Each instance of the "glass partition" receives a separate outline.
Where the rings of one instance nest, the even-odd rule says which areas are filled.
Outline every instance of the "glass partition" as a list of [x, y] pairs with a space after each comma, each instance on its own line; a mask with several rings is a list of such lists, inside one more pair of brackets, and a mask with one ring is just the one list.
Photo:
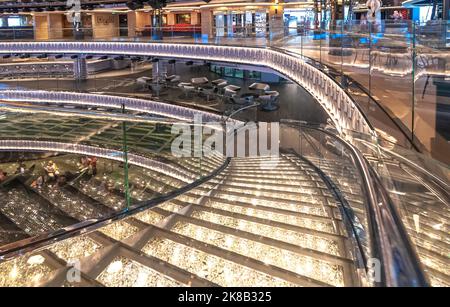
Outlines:
[[[447, 212], [450, 201], [449, 188], [450, 171], [448, 167], [426, 156], [382, 140], [376, 140], [369, 136], [349, 132], [351, 141], [363, 154], [381, 181], [392, 202], [392, 211], [399, 227], [400, 233], [404, 232], [412, 244], [414, 251], [410, 254], [413, 258], [417, 256], [432, 286], [447, 286], [450, 279], [447, 268], [448, 258], [448, 219]], [[288, 121], [282, 126], [280, 143], [285, 150], [293, 150], [318, 167], [326, 178], [336, 186], [344, 200], [340, 215], [345, 220], [350, 218], [352, 227], [348, 231], [355, 236], [357, 246], [359, 250], [353, 252], [354, 257], [361, 253], [361, 265], [370, 259], [374, 253], [369, 239], [374, 237], [368, 233], [374, 222], [369, 207], [368, 191], [364, 184], [364, 180], [359, 176], [362, 174], [354, 155], [333, 136], [319, 130]], [[407, 243], [404, 248], [398, 248], [404, 252], [409, 248]]]
[[449, 273], [447, 269], [448, 257], [448, 206], [450, 202], [449, 188], [450, 178], [450, 171], [449, 167], [427, 156], [383, 140], [377, 140], [363, 135], [350, 133], [353, 137], [354, 143], [365, 156], [379, 177], [390, 196], [394, 207], [422, 264], [431, 285], [436, 286], [449, 286]]
[[[314, 60], [323, 65], [323, 69], [330, 68], [329, 72], [352, 96], [366, 114], [387, 139], [391, 137], [400, 144], [418, 149], [436, 159], [448, 164], [448, 134], [446, 122], [448, 115], [449, 96], [447, 92], [448, 84], [448, 21], [432, 21], [421, 23], [412, 20], [386, 21], [371, 23], [363, 20], [339, 21], [332, 22], [326, 21], [317, 24], [307, 23], [299, 27], [291, 26], [277, 28], [273, 24], [265, 35], [244, 35], [220, 36], [220, 24], [216, 24], [219, 30], [212, 29], [212, 33], [201, 33], [200, 26], [191, 26], [182, 29], [175, 26], [167, 26], [160, 28], [145, 27], [126, 32], [129, 36], [119, 36], [123, 31], [112, 31], [109, 36], [101, 37], [87, 35], [76, 39], [107, 41], [134, 41], [153, 42], [158, 41], [249, 46], [258, 46], [283, 48]], [[90, 88], [104, 90], [121, 88], [127, 81], [120, 78], [110, 83], [95, 77]], [[9, 34], [0, 36], [9, 40], [27, 40], [25, 33], [31, 29], [3, 29]], [[64, 77], [57, 78], [50, 87], [77, 89], [73, 84], [65, 84]], [[72, 36], [61, 38], [55, 34], [43, 39], [56, 40], [73, 40]], [[38, 74], [38, 79], [45, 79], [45, 71]], [[163, 36], [152, 35], [162, 29]], [[63, 67], [57, 70], [62, 74], [68, 69]], [[8, 75], [7, 68], [1, 68], [3, 74]], [[235, 28], [242, 27], [245, 32], [245, 26], [236, 24]], [[15, 57], [21, 57], [26, 55], [4, 55]], [[92, 29], [81, 29], [88, 34]], [[42, 87], [49, 85], [42, 81]], [[119, 86], [111, 86], [114, 82]]]
[[[311, 229], [307, 233], [320, 237], [331, 245], [317, 245], [321, 252], [314, 252], [315, 261], [333, 262], [338, 273], [311, 276], [322, 278], [334, 285], [375, 285], [379, 283], [401, 285], [424, 285], [420, 279], [411, 279], [408, 257], [412, 257], [405, 248], [411, 239], [432, 285], [448, 285], [448, 275], [445, 269], [446, 240], [445, 229], [447, 223], [442, 200], [449, 192], [440, 188], [450, 173], [442, 165], [436, 167], [442, 174], [427, 177], [420, 157], [408, 158], [412, 151], [402, 152], [364, 135], [347, 133], [353, 137], [351, 141], [363, 152], [382, 181], [395, 207], [390, 209], [391, 203], [381, 198], [382, 190], [370, 190], [378, 185], [366, 176], [371, 172], [363, 169], [365, 161], [329, 127], [319, 127], [291, 121], [283, 121], [280, 130], [280, 155], [264, 166], [264, 177], [254, 178], [262, 157], [248, 160], [238, 158], [225, 173], [204, 183], [196, 190], [189, 191], [150, 210], [136, 210], [142, 203], [139, 197], [151, 200], [167, 194], [206, 176], [222, 165], [223, 159], [218, 156], [203, 159], [175, 158], [166, 154], [165, 146], [157, 146], [162, 138], [167, 140], [163, 127], [151, 127], [144, 119], [130, 121], [116, 120], [117, 124], [111, 130], [105, 129], [76, 148], [86, 150], [93, 146], [100, 153], [107, 149], [120, 148], [128, 153], [128, 177], [121, 158], [116, 166], [111, 164], [112, 158], [98, 158], [96, 166], [97, 175], [93, 175], [93, 165], [89, 165], [86, 173], [74, 178], [68, 191], [66, 185], [62, 186], [66, 194], [78, 189], [77, 198], [92, 206], [95, 201], [109, 207], [113, 204], [125, 204], [127, 181], [133, 216], [86, 228], [81, 237], [74, 236], [30, 253], [0, 264], [0, 269], [9, 277], [0, 281], [5, 286], [14, 281], [22, 285], [61, 284], [68, 281], [66, 271], [59, 276], [54, 275], [56, 268], [48, 256], [55, 254], [66, 261], [80, 259], [84, 265], [91, 263], [89, 257], [111, 244], [111, 239], [128, 243], [107, 253], [114, 256], [97, 272], [82, 269], [91, 277], [84, 276], [73, 285], [89, 284], [117, 285], [137, 277], [114, 275], [124, 267], [135, 270], [147, 270], [168, 284], [200, 285], [202, 281], [196, 274], [173, 274], [167, 261], [191, 270], [188, 259], [165, 257], [167, 239], [173, 241], [177, 249], [190, 242], [188, 253], [210, 258], [214, 244], [241, 252], [240, 245], [219, 244], [215, 234], [226, 229], [213, 224], [223, 220], [232, 224], [246, 212], [243, 200], [252, 195], [266, 199], [260, 204], [247, 205], [260, 216], [267, 216], [271, 197], [266, 182], [274, 186], [271, 194], [291, 183], [296, 187], [277, 201], [279, 205], [274, 216], [279, 221], [288, 222], [283, 215], [290, 210], [303, 219], [312, 219], [314, 224], [300, 224]], [[389, 226], [390, 242], [394, 242], [387, 251], [395, 251], [394, 273], [401, 266], [401, 275], [390, 273], [394, 281], [376, 271], [380, 260], [384, 274], [390, 270], [388, 256], [380, 254], [374, 222], [373, 208], [382, 207], [390, 217], [382, 228]], [[45, 144], [53, 146], [54, 156], [48, 157], [60, 170], [81, 167], [86, 156], [69, 153], [57, 154], [71, 147], [57, 147], [48, 141], [40, 143], [40, 155]], [[231, 257], [229, 252], [216, 252], [216, 257], [229, 257], [225, 265], [257, 265], [247, 258], [244, 262]], [[116, 179], [116, 184], [107, 185], [110, 194], [99, 193], [94, 179], [101, 181], [106, 177]], [[79, 134], [90, 134], [84, 126], [67, 132], [68, 142]], [[301, 279], [287, 283], [283, 279], [271, 279], [271, 285], [290, 285], [306, 282]], [[298, 189], [303, 206], [294, 206], [289, 200]], [[266, 230], [283, 224], [270, 224], [254, 228], [267, 237]], [[152, 258], [138, 256], [141, 249], [148, 254], [163, 260], [158, 267]], [[21, 130], [34, 127], [24, 120], [13, 124]], [[30, 278], [21, 280], [14, 274], [15, 270], [25, 270]], [[398, 230], [407, 230], [408, 239], [398, 242]], [[291, 240], [282, 232], [268, 232], [280, 240]], [[0, 144], [11, 151], [12, 145], [19, 146], [18, 140], [14, 143], [2, 140]], [[190, 216], [189, 210], [203, 210], [213, 206], [210, 213], [198, 213]], [[393, 228], [390, 219], [397, 211], [401, 219]], [[236, 205], [235, 212], [226, 218], [222, 216], [227, 208]], [[260, 186], [257, 191], [236, 186], [246, 177], [243, 187]], [[268, 243], [259, 236], [245, 237], [246, 243], [256, 239]], [[28, 136], [27, 147], [32, 148], [34, 136]], [[249, 220], [235, 225], [239, 229], [247, 227]], [[194, 201], [205, 197], [208, 207]], [[50, 139], [59, 137], [47, 133], [40, 137]], [[116, 138], [120, 130], [125, 132], [124, 139]], [[65, 215], [45, 211], [50, 215], [69, 218]], [[58, 116], [52, 116], [53, 124], [57, 128]], [[141, 241], [141, 236], [150, 232], [157, 237], [144, 235], [146, 239]], [[54, 272], [43, 278], [41, 271]], [[272, 164], [280, 162], [279, 168], [272, 170]], [[38, 122], [48, 126], [47, 120], [41, 118]], [[219, 206], [221, 197], [229, 201]], [[227, 183], [226, 176], [237, 176]], [[84, 256], [80, 254], [81, 246], [86, 250]], [[444, 215], [436, 216], [436, 212], [443, 210]], [[75, 206], [61, 208], [67, 210], [80, 207]], [[215, 218], [201, 222], [205, 216]], [[236, 236], [235, 232], [228, 232], [226, 236]], [[276, 257], [269, 260], [280, 265]], [[243, 193], [242, 199], [236, 198], [237, 193]], [[257, 269], [247, 273], [256, 276]], [[302, 274], [314, 274], [308, 271], [298, 271]], [[263, 244], [256, 244], [255, 248], [263, 248]], [[119, 141], [126, 141], [126, 149]], [[150, 173], [144, 166], [152, 166]], [[28, 159], [24, 168], [29, 170]], [[265, 172], [277, 174], [275, 178]], [[20, 187], [27, 187], [25, 181]], [[197, 238], [185, 240], [189, 236]], [[228, 284], [221, 279], [220, 284]], [[106, 124], [115, 122], [110, 119]]]
[[173, 151], [172, 145], [184, 130], [194, 136], [194, 129], [200, 133], [200, 145], [209, 134], [203, 134], [202, 123], [199, 130], [193, 123], [179, 121], [177, 125], [182, 128], [173, 130], [173, 122], [144, 111], [139, 115], [135, 108], [128, 111], [124, 106], [115, 110], [98, 106], [91, 107], [51, 101], [33, 102], [24, 98], [14, 101], [2, 101], [0, 121], [0, 194], [5, 205], [0, 209], [0, 246], [8, 246], [18, 241], [48, 234], [80, 223], [95, 222], [143, 206], [152, 201], [165, 197], [214, 173], [226, 160], [219, 154], [209, 158], [193, 152], [194, 147], [185, 149], [182, 157]]

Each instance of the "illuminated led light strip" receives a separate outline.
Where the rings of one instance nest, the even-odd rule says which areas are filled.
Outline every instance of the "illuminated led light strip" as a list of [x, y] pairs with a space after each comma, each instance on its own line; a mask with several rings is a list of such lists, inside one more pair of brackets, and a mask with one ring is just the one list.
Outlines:
[[299, 2], [277, 3], [273, 2], [275, 3], [247, 2], [231, 2], [217, 3], [201, 5], [198, 7], [202, 9], [208, 8], [212, 8], [225, 7], [230, 9], [234, 7], [274, 7], [281, 6], [285, 7], [296, 6], [306, 6], [311, 7], [315, 4], [314, 3], [313, 1], [307, 1], [303, 2]]
[[[0, 111], [30, 114], [30, 113], [37, 114], [55, 115], [65, 117], [72, 117], [76, 116], [86, 118], [99, 119], [103, 120], [123, 122], [124, 121], [130, 122], [145, 123], [150, 123], [169, 124], [180, 123], [180, 122], [163, 118], [155, 118], [151, 117], [145, 118], [140, 116], [130, 115], [126, 115], [118, 113], [108, 114], [109, 113], [97, 112], [73, 111], [71, 109], [49, 108], [45, 108], [33, 106], [13, 106], [6, 104], [2, 104], [0, 99]], [[187, 123], [188, 126], [192, 124]]]
[[342, 88], [323, 72], [305, 62], [302, 58], [275, 50], [249, 47], [225, 46], [194, 44], [160, 43], [111, 42], [7, 42], [0, 44], [0, 53], [73, 53], [96, 54], [116, 54], [154, 56], [174, 58], [193, 59], [237, 63], [264, 66], [274, 69], [296, 82], [308, 91], [322, 106], [334, 123], [340, 134], [345, 135], [344, 130], [350, 130], [362, 133], [375, 135], [375, 131], [371, 127], [369, 123], [350, 97]]
[[121, 109], [123, 105], [128, 110], [143, 112], [189, 122], [193, 121], [195, 115], [200, 115], [203, 122], [216, 122], [221, 123], [223, 120], [223, 116], [212, 113], [170, 104], [143, 99], [106, 95], [70, 92], [39, 91], [29, 90], [0, 90], [0, 100], [19, 102], [23, 101], [39, 103], [47, 103], [49, 102], [57, 104], [70, 104], [95, 106], [99, 106], [111, 108]]
[[[122, 162], [124, 161], [123, 152], [116, 150], [109, 149], [79, 144], [64, 143], [60, 142], [24, 140], [0, 140], [0, 150], [10, 150], [15, 151], [19, 150], [34, 151], [59, 152], [79, 154], [98, 157]], [[135, 165], [161, 173], [166, 174], [172, 177], [188, 183], [194, 181], [196, 176], [192, 174], [188, 175], [186, 172], [182, 172], [173, 166], [156, 161], [152, 159], [134, 154], [128, 153], [128, 160], [129, 164]]]

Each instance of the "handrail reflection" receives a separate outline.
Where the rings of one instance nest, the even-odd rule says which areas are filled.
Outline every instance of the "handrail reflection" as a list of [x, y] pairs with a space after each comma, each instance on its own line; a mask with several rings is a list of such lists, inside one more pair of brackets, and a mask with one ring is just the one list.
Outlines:
[[[282, 123], [302, 129], [314, 130], [333, 138], [343, 146], [348, 149], [359, 172], [363, 181], [363, 193], [366, 200], [366, 213], [368, 221], [368, 232], [370, 236], [370, 253], [369, 258], [375, 258], [380, 260], [382, 264], [381, 286], [428, 286], [429, 284], [421, 266], [419, 259], [410, 243], [408, 235], [394, 207], [393, 203], [374, 170], [372, 169], [362, 153], [353, 146], [337, 135], [321, 127], [316, 127], [309, 126], [302, 122], [291, 120], [284, 120]], [[371, 267], [366, 267], [368, 274]]]

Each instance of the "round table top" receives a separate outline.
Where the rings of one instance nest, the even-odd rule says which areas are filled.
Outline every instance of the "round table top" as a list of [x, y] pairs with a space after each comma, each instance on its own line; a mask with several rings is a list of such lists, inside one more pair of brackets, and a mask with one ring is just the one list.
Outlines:
[[241, 87], [233, 85], [228, 85], [224, 88], [227, 89], [231, 90], [236, 91], [241, 89]]
[[209, 80], [205, 77], [202, 77], [198, 78], [192, 78], [191, 81], [192, 84], [205, 84], [209, 82]]
[[254, 83], [249, 86], [249, 89], [258, 90], [269, 90], [270, 88], [271, 87], [267, 84], [263, 83]]

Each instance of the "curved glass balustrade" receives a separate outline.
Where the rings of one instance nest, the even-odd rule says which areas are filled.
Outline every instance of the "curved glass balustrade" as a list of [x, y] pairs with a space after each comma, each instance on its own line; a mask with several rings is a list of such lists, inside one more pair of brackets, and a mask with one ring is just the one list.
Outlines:
[[[319, 26], [300, 24], [296, 27], [272, 27], [262, 36], [249, 32], [249, 28], [236, 26], [230, 31], [223, 27], [213, 28], [210, 33], [201, 33], [195, 25], [186, 32], [179, 33], [171, 26], [159, 28], [138, 28], [130, 32], [129, 28], [119, 29], [111, 33], [128, 32], [127, 37], [119, 37], [113, 36], [94, 38], [90, 34], [84, 37], [84, 41], [134, 41], [151, 42], [158, 41], [155, 33], [163, 34], [162, 38], [163, 42], [182, 42], [186, 43], [281, 48], [312, 59], [335, 70], [337, 80], [354, 98], [375, 127], [402, 142], [405, 137], [425, 153], [431, 153], [432, 157], [448, 164], [448, 110], [449, 99], [447, 91], [449, 70], [448, 34], [449, 22], [440, 20], [421, 22], [406, 20], [395, 21], [383, 20], [374, 25], [359, 20], [345, 21], [323, 21]], [[0, 36], [5, 41], [26, 41], [30, 30], [2, 29]], [[62, 29], [58, 29], [48, 37], [59, 37]], [[52, 39], [58, 41], [70, 41], [74, 38]], [[88, 33], [92, 33], [92, 29], [80, 29]], [[387, 121], [393, 127], [386, 126]], [[379, 124], [373, 121], [382, 120]]]
[[[449, 171], [447, 166], [389, 141], [389, 135], [376, 136], [343, 128], [319, 127], [293, 121], [282, 121], [280, 132], [280, 155], [276, 157], [235, 157], [223, 171], [214, 173], [226, 162], [223, 157], [178, 159], [169, 154], [169, 147], [175, 136], [168, 131], [174, 119], [190, 119], [197, 111], [167, 105], [166, 113], [156, 111], [157, 118], [132, 107], [140, 100], [88, 94], [8, 91], [2, 94], [3, 99], [16, 105], [5, 110], [11, 113], [0, 119], [5, 126], [3, 143], [8, 151], [31, 147], [33, 152], [42, 151], [43, 139], [47, 142], [46, 152], [53, 153], [57, 150], [75, 160], [99, 150], [99, 159], [116, 160], [122, 170], [116, 195], [122, 193], [122, 204], [130, 198], [133, 209], [142, 204], [141, 200], [162, 203], [153, 208], [124, 212], [112, 219], [106, 218], [86, 228], [82, 225], [61, 235], [56, 242], [40, 237], [38, 243], [32, 240], [24, 245], [7, 246], [3, 253], [5, 260], [0, 265], [1, 285], [171, 285], [203, 286], [210, 285], [328, 286], [402, 286], [449, 285], [448, 260], [448, 237]], [[325, 106], [329, 115], [336, 117], [345, 109], [345, 117], [361, 113], [342, 101], [359, 102], [349, 96], [345, 99], [330, 87], [332, 76], [320, 77], [307, 69], [303, 77], [311, 77], [322, 98], [333, 100], [333, 104]], [[46, 111], [28, 115], [23, 101], [42, 102], [40, 95], [45, 95], [44, 101], [52, 102]], [[72, 187], [89, 198], [101, 203], [105, 200], [78, 181]], [[295, 64], [287, 53], [273, 50], [273, 64]], [[151, 170], [143, 191], [132, 189], [143, 175], [137, 171], [141, 168]], [[67, 280], [67, 273], [81, 262], [82, 274], [77, 280]], [[75, 109], [53, 110], [55, 103], [71, 102], [78, 105]], [[231, 57], [251, 54], [233, 47], [224, 54]], [[165, 55], [171, 47], [166, 44], [151, 51]], [[13, 234], [16, 230], [7, 216], [1, 220]], [[186, 45], [186, 53], [199, 51], [192, 45]], [[63, 117], [64, 113], [71, 116], [80, 113], [73, 121]], [[150, 109], [157, 110], [164, 104], [154, 103]], [[16, 185], [27, 185], [20, 179], [13, 179]], [[227, 118], [220, 115], [210, 115], [213, 120]], [[20, 257], [14, 257], [17, 251], [29, 253]], [[113, 54], [114, 50], [108, 48], [101, 51]], [[165, 203], [162, 195], [172, 195]], [[203, 177], [202, 185], [192, 188]], [[77, 150], [67, 144], [78, 143]], [[93, 265], [100, 258], [101, 266]], [[357, 120], [351, 124], [360, 127]]]
[[[137, 116], [135, 110], [129, 110], [128, 116], [114, 112], [110, 113], [84, 109], [53, 107], [51, 112], [42, 112], [41, 105], [28, 104], [26, 108], [3, 111], [0, 120], [0, 168], [1, 172], [0, 191], [3, 203], [0, 209], [0, 251], [11, 250], [15, 245], [15, 241], [27, 238], [31, 242], [45, 238], [49, 232], [51, 237], [63, 228], [67, 230], [81, 222], [87, 225], [140, 206], [195, 184], [199, 180], [208, 176], [224, 163], [225, 159], [219, 155], [211, 155], [207, 157], [173, 157], [170, 144], [178, 137], [180, 132], [172, 132], [172, 122], [168, 119], [154, 117], [150, 114]], [[188, 123], [176, 122], [190, 131], [195, 127]]]
[[449, 286], [449, 273], [447, 269], [449, 260], [448, 255], [449, 248], [448, 223], [448, 207], [450, 203], [449, 186], [450, 172], [448, 166], [419, 153], [382, 141], [378, 145], [364, 135], [356, 135], [355, 144], [368, 160], [386, 188], [402, 223], [432, 285], [439, 286]]
[[[382, 174], [378, 166], [372, 171], [365, 159], [374, 160], [366, 152], [366, 159], [354, 147], [335, 135], [334, 131], [285, 120], [280, 127], [280, 155], [233, 158], [228, 166], [213, 177], [204, 178], [224, 163], [222, 158], [205, 158], [201, 162], [206, 171], [203, 175], [204, 183], [195, 188], [183, 189], [183, 185], [171, 185], [165, 193], [182, 188], [182, 192], [167, 200], [151, 208], [134, 209], [146, 202], [138, 203], [114, 218], [66, 229], [56, 240], [23, 241], [3, 248], [4, 261], [0, 265], [2, 285], [117, 286], [158, 285], [174, 286], [243, 285], [292, 286], [298, 285], [327, 286], [426, 285], [428, 278], [433, 285], [447, 284], [448, 278], [438, 265], [441, 259], [429, 256], [445, 251], [445, 238], [436, 239], [441, 243], [430, 250], [415, 241], [420, 236], [412, 234], [406, 213], [399, 212], [391, 190], [383, 188], [376, 175], [383, 179], [383, 185], [394, 177]], [[193, 159], [175, 159], [160, 148], [147, 150], [148, 142], [141, 143], [137, 140], [148, 127], [141, 123], [126, 130], [129, 150], [183, 169], [183, 173], [195, 173], [198, 168]], [[121, 134], [108, 129], [100, 130], [98, 136], [90, 134], [88, 127], [101, 121], [88, 118], [76, 120], [87, 124], [77, 129], [68, 129], [67, 140], [76, 139], [79, 134], [88, 134], [91, 146], [97, 138], [104, 138], [97, 143], [115, 148], [114, 136]], [[35, 122], [29, 120], [34, 116], [6, 116], [13, 124], [19, 134], [25, 135], [24, 131], [52, 131], [48, 129], [39, 129], [51, 124], [58, 130], [58, 115], [46, 120], [38, 115]], [[105, 198], [95, 193], [82, 180], [70, 185], [90, 198], [105, 202]], [[148, 190], [158, 195], [158, 186], [164, 181], [160, 172], [156, 178], [150, 173]], [[82, 269], [78, 278], [70, 279], [67, 273], [78, 266]], [[429, 225], [428, 215], [423, 215], [418, 222], [423, 228]], [[139, 172], [130, 164], [128, 185], [133, 182], [132, 172]], [[50, 157], [57, 163], [69, 163], [58, 161], [72, 155]], [[421, 249], [416, 253], [411, 247], [409, 239]], [[148, 138], [157, 143], [158, 135], [149, 133]], [[18, 251], [27, 252], [24, 256], [13, 257]], [[41, 134], [43, 138], [61, 138], [57, 136]], [[371, 149], [373, 137], [367, 143], [361, 142]], [[431, 184], [415, 180], [415, 184]], [[423, 274], [420, 260], [426, 269]], [[402, 267], [402, 274], [398, 274], [398, 267]]]

